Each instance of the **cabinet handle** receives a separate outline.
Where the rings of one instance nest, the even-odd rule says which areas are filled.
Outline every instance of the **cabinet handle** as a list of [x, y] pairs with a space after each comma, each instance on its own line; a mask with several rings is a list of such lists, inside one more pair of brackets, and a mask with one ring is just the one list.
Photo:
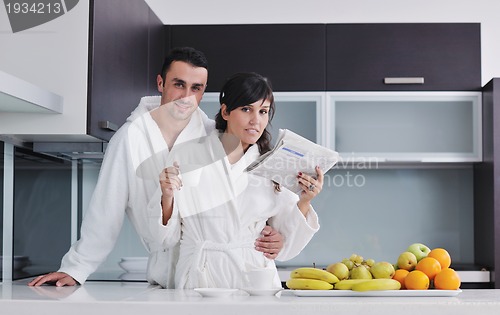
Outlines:
[[111, 131], [117, 131], [119, 127], [115, 124], [109, 121], [100, 121], [99, 123], [99, 127], [103, 129], [105, 129]]
[[384, 79], [384, 83], [387, 84], [424, 84], [424, 78], [422, 77], [387, 77], [385, 78]]

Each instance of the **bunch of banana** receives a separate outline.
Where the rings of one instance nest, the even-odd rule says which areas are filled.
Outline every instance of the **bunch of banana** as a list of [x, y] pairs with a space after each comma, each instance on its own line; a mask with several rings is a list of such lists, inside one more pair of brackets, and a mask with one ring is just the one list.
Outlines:
[[303, 268], [298, 268], [292, 271], [290, 275], [290, 279], [286, 283], [287, 287], [291, 289], [306, 290], [329, 290], [333, 288], [333, 284], [339, 282], [339, 279], [334, 275], [328, 271], [316, 268], [302, 267]]
[[341, 280], [335, 284], [334, 289], [343, 290], [363, 291], [386, 290], [398, 290], [402, 287], [399, 281], [392, 279], [348, 279], [346, 280]]

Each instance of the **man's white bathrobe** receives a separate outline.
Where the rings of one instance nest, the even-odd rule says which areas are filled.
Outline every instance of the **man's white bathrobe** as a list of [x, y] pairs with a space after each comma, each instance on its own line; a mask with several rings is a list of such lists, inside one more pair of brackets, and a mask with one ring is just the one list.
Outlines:
[[[96, 187], [82, 223], [80, 239], [73, 245], [63, 258], [59, 271], [67, 273], [81, 284], [89, 277], [106, 258], [113, 248], [121, 229], [126, 213], [149, 253], [147, 276], [149, 282], [168, 287], [173, 287], [173, 267], [176, 260], [175, 246], [165, 247], [163, 243], [167, 229], [162, 224], [161, 209], [148, 209], [147, 204], [159, 187], [158, 176], [162, 165], [153, 165], [159, 169], [149, 170], [153, 175], [138, 172], [139, 164], [157, 154], [159, 160], [168, 155], [168, 148], [155, 121], [151, 117], [150, 112], [160, 106], [160, 96], [143, 97], [139, 105], [110, 141], [104, 157]], [[174, 145], [206, 135], [214, 129], [214, 122], [205, 115], [201, 110], [197, 108], [186, 128], [181, 132]]]
[[[274, 260], [267, 259], [262, 253], [255, 250], [254, 244], [267, 222], [284, 236], [284, 247], [276, 260], [288, 260], [299, 254], [319, 229], [317, 213], [311, 208], [306, 219], [297, 206], [298, 195], [283, 187], [281, 192], [277, 192], [271, 180], [245, 173], [245, 168], [259, 156], [257, 145], [251, 146], [240, 160], [232, 166], [228, 161], [216, 130], [204, 139], [184, 143], [173, 149], [168, 158], [169, 163], [178, 162], [181, 172], [181, 180], [183, 166], [197, 165], [201, 171], [194, 171], [184, 174], [186, 181], [181, 189], [175, 192], [173, 214], [167, 225], [168, 232], [164, 241], [166, 246], [175, 246], [179, 239], [181, 243], [179, 260], [176, 267], [175, 288], [215, 287], [234, 288], [242, 288], [248, 285], [245, 272], [253, 269], [270, 268], [275, 270], [274, 286], [281, 287]], [[157, 194], [150, 207], [159, 206]], [[199, 177], [199, 182], [193, 179], [193, 172]]]

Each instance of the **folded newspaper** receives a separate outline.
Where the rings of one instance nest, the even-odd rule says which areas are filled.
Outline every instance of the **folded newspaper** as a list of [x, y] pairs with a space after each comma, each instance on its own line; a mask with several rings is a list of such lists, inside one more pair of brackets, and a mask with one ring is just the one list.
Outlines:
[[336, 152], [313, 142], [287, 129], [280, 129], [278, 139], [274, 148], [260, 157], [245, 169], [251, 174], [267, 178], [276, 182], [296, 193], [301, 191], [297, 179], [298, 171], [312, 176], [317, 177], [315, 167], [319, 166], [321, 170], [325, 173], [335, 165], [339, 159], [339, 154]]

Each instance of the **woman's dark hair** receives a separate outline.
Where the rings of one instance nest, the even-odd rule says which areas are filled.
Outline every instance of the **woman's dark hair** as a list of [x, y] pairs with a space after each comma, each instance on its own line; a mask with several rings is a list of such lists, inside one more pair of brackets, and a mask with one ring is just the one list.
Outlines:
[[[252, 73], [238, 73], [230, 77], [223, 86], [220, 93], [219, 99], [220, 105], [225, 104], [227, 113], [232, 111], [237, 108], [246, 106], [260, 100], [264, 101], [267, 100], [270, 102], [269, 114], [269, 123], [272, 120], [275, 110], [274, 98], [271, 85], [268, 79], [256, 73], [250, 72]], [[263, 154], [271, 150], [271, 136], [267, 127], [257, 142], [260, 154]], [[220, 132], [224, 132], [227, 128], [227, 121], [223, 119], [221, 111], [220, 109], [215, 118], [216, 127]]]
[[196, 67], [202, 67], [208, 69], [208, 62], [205, 56], [202, 52], [195, 49], [191, 47], [177, 47], [172, 49], [166, 57], [163, 64], [161, 73], [164, 83], [166, 79], [166, 74], [168, 71], [172, 62], [177, 61], [182, 61], [190, 64]]

